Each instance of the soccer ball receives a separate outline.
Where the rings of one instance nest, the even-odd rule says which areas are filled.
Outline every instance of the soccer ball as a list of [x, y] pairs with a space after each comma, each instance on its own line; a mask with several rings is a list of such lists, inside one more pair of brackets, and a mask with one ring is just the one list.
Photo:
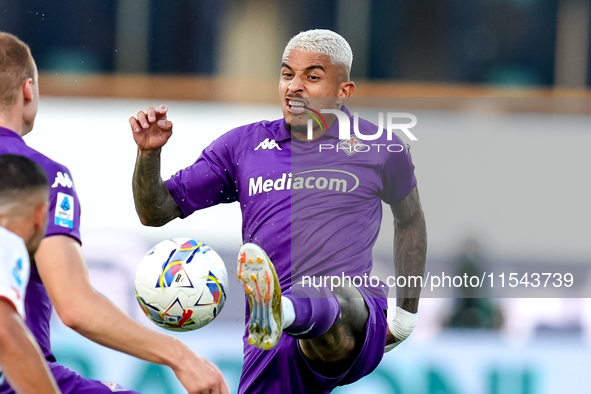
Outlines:
[[176, 331], [190, 331], [203, 327], [212, 321], [222, 310], [226, 297], [226, 289], [228, 285], [227, 272], [221, 257], [212, 249], [203, 243], [187, 238], [178, 238], [164, 241], [151, 248], [141, 261], [136, 272], [135, 285], [136, 297], [140, 306], [148, 318], [157, 325], [166, 329]]

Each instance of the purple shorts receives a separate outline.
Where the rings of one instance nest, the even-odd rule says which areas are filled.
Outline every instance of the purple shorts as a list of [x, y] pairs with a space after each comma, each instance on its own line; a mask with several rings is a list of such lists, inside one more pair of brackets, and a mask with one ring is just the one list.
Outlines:
[[[140, 394], [132, 390], [127, 389], [117, 384], [109, 382], [103, 382], [84, 378], [80, 376], [73, 371], [55, 362], [48, 362], [48, 365], [52, 372], [63, 394], [109, 394], [113, 393]], [[15, 392], [5, 382], [0, 388], [0, 394], [14, 394]]]
[[260, 350], [254, 346], [247, 345], [248, 333], [247, 329], [243, 338], [244, 346], [244, 363], [238, 391], [239, 394], [278, 393], [284, 394], [299, 393], [329, 393], [336, 387], [352, 383], [371, 373], [379, 364], [384, 354], [387, 327], [386, 316], [387, 303], [386, 299], [374, 298], [364, 298], [370, 314], [366, 326], [366, 337], [362, 348], [351, 367], [341, 375], [337, 377], [326, 377], [316, 372], [310, 367], [300, 349], [298, 340], [285, 334], [281, 338], [278, 344], [274, 349], [266, 351]]

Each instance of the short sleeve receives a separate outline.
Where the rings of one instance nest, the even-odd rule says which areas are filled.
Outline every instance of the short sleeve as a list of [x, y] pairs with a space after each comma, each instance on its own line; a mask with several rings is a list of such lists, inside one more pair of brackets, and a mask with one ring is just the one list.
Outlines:
[[30, 265], [28, 253], [22, 240], [15, 235], [5, 230], [0, 228], [0, 298], [7, 300], [13, 304], [16, 310], [23, 318], [25, 317], [24, 300], [26, 288], [29, 280], [30, 272]]
[[414, 168], [410, 151], [410, 146], [406, 145], [396, 136], [397, 141], [392, 142], [400, 146], [400, 151], [388, 151], [385, 162], [380, 175], [383, 187], [381, 191], [380, 198], [385, 202], [390, 205], [396, 204], [406, 198], [417, 184], [414, 172]]
[[46, 169], [50, 186], [49, 191], [48, 221], [46, 237], [56, 235], [64, 235], [69, 236], [81, 243], [80, 228], [80, 216], [81, 212], [79, 199], [76, 193], [74, 182], [67, 168], [62, 166], [51, 169]]
[[205, 149], [194, 164], [189, 167], [178, 172], [165, 182], [169, 191], [185, 217], [198, 210], [222, 203], [230, 203], [238, 200], [238, 193], [236, 189], [235, 170], [233, 156], [233, 148], [232, 140], [229, 135], [231, 132], [222, 136]]

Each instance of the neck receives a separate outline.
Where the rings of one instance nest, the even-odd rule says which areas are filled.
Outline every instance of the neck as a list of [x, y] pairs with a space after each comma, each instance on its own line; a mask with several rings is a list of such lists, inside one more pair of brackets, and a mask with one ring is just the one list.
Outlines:
[[28, 133], [23, 126], [22, 115], [15, 106], [7, 112], [0, 111], [0, 126], [12, 130], [18, 134], [22, 137]]

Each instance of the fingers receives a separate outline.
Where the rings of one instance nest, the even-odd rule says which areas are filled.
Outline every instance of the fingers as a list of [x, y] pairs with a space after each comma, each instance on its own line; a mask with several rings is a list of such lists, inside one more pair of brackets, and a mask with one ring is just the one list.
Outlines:
[[140, 132], [141, 130], [141, 128], [136, 118], [132, 116], [132, 117], [129, 118], [129, 121], [132, 131], [136, 132]]
[[149, 107], [146, 111], [139, 111], [135, 117], [129, 117], [129, 123], [133, 133], [133, 137], [140, 151], [145, 152], [160, 152], [161, 148], [165, 145], [172, 134], [173, 123], [167, 119], [167, 106], [163, 104], [157, 109], [153, 107]]
[[148, 129], [153, 123], [157, 122], [157, 126], [164, 131], [170, 131], [172, 128], [172, 122], [167, 120], [167, 113], [168, 109], [166, 105], [162, 104], [157, 110], [153, 107], [149, 107], [146, 112], [142, 111], [138, 112], [135, 118], [131, 116], [129, 120], [132, 131], [139, 132], [143, 129]]
[[147, 118], [147, 120], [151, 123], [153, 123], [156, 119], [156, 111], [153, 107], [149, 107], [146, 114]]
[[[142, 111], [139, 111], [137, 114], [137, 119], [142, 128], [146, 129], [150, 126], [149, 125], [146, 114]], [[150, 110], [149, 108], [148, 111]]]
[[137, 119], [142, 128], [146, 129], [153, 123], [157, 121], [163, 120], [167, 120], [167, 113], [168, 109], [166, 105], [162, 104], [157, 110], [153, 107], [149, 107], [146, 112], [140, 111], [137, 114]]
[[151, 107], [149, 108], [148, 117], [149, 122], [151, 123], [156, 121], [167, 120], [167, 113], [168, 109], [166, 105], [162, 104], [157, 110]]
[[167, 120], [159, 120], [157, 123], [161, 130], [166, 131], [170, 131], [172, 128], [172, 122]]

